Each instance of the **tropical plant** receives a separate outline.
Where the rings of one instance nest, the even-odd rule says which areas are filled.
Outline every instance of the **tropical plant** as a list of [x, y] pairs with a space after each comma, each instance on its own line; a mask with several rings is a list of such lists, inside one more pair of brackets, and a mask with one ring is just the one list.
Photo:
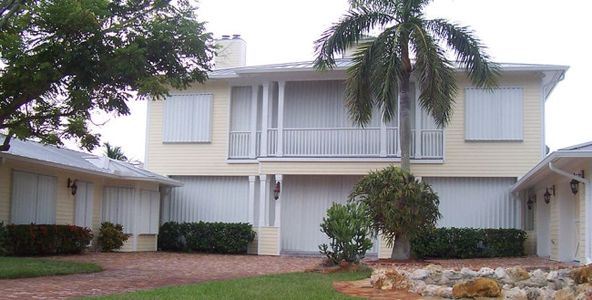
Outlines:
[[342, 261], [353, 263], [357, 263], [364, 258], [367, 251], [372, 247], [373, 243], [369, 238], [371, 235], [370, 224], [370, 220], [366, 215], [366, 206], [362, 203], [354, 203], [342, 204], [335, 203], [327, 210], [327, 214], [320, 226], [322, 232], [328, 236], [330, 241], [329, 245], [324, 243], [319, 246], [320, 253], [324, 255], [334, 264], [338, 264]]
[[392, 259], [409, 259], [411, 253], [410, 240], [427, 229], [435, 227], [437, 221], [441, 216], [439, 209], [439, 198], [427, 183], [419, 181], [409, 172], [392, 165], [381, 170], [373, 171], [361, 179], [354, 187], [349, 200], [363, 202], [367, 206], [366, 213], [371, 222], [371, 227], [375, 234], [381, 233], [389, 246], [393, 246]]
[[127, 102], [133, 99], [163, 98], [171, 88], [183, 89], [193, 82], [206, 81], [214, 51], [211, 34], [206, 32], [204, 24], [196, 19], [195, 9], [189, 0], [137, 0], [129, 1], [95, 0], [4, 0], [0, 2], [0, 132], [6, 135], [0, 143], [0, 151], [9, 150], [11, 138], [34, 138], [47, 144], [61, 144], [63, 139], [75, 139], [83, 147], [90, 150], [99, 145], [99, 135], [90, 131], [91, 113], [102, 112], [114, 115], [126, 115], [130, 113]]
[[128, 159], [126, 155], [123, 152], [122, 148], [119, 146], [113, 146], [109, 143], [107, 142], [103, 144], [105, 148], [104, 153], [106, 157], [113, 159], [123, 161], [127, 161]]
[[[469, 78], [476, 86], [488, 88], [496, 86], [498, 67], [484, 51], [484, 47], [471, 29], [440, 19], [426, 19], [422, 11], [432, 0], [350, 0], [350, 10], [336, 23], [323, 33], [315, 43], [316, 58], [314, 64], [318, 70], [330, 69], [336, 65], [334, 54], [343, 53], [350, 47], [359, 46], [352, 59], [353, 63], [347, 72], [345, 99], [351, 119], [362, 127], [371, 120], [373, 107], [380, 109], [384, 121], [389, 121], [395, 116], [399, 105], [400, 118], [401, 168], [410, 171], [410, 108], [413, 99], [410, 99], [410, 83], [412, 73], [420, 91], [419, 100], [420, 106], [432, 116], [438, 126], [444, 127], [450, 120], [457, 88], [453, 62], [446, 57], [446, 50], [453, 52], [459, 65], [466, 70]], [[366, 36], [376, 30], [382, 31], [374, 39], [367, 41]], [[400, 105], [396, 102], [400, 96]]]
[[98, 244], [102, 252], [110, 252], [114, 250], [119, 249], [124, 245], [124, 242], [128, 240], [128, 236], [123, 232], [123, 226], [120, 224], [114, 224], [110, 222], [102, 222], [99, 231], [98, 240]]

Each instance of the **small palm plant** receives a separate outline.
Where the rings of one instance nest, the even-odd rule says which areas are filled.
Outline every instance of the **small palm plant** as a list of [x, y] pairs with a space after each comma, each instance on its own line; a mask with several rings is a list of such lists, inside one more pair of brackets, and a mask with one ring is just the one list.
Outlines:
[[113, 146], [109, 143], [107, 141], [104, 145], [105, 149], [104, 154], [109, 158], [122, 161], [127, 161], [128, 159], [126, 155], [123, 152], [122, 148], [119, 146]]
[[[401, 168], [410, 171], [410, 110], [411, 106], [410, 91], [410, 81], [413, 74], [420, 91], [419, 104], [434, 118], [437, 125], [443, 128], [450, 120], [457, 88], [453, 62], [447, 58], [445, 50], [449, 50], [456, 55], [456, 60], [467, 72], [469, 78], [478, 87], [492, 88], [496, 86], [496, 79], [499, 72], [496, 64], [491, 61], [480, 41], [468, 27], [460, 26], [442, 19], [426, 19], [422, 11], [432, 0], [350, 0], [350, 9], [341, 20], [325, 31], [315, 43], [316, 53], [315, 67], [321, 71], [335, 66], [334, 55], [359, 44], [359, 50], [353, 54], [353, 64], [347, 71], [345, 100], [351, 119], [362, 127], [371, 120], [373, 107], [379, 108], [385, 121], [391, 120], [397, 113], [397, 100], [400, 96]], [[375, 30], [382, 30], [375, 39], [368, 41], [365, 36]]]

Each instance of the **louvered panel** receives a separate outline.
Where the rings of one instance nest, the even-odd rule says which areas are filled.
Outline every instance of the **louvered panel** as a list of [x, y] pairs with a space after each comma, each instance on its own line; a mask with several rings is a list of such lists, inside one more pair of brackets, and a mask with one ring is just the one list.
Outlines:
[[163, 125], [163, 142], [178, 143], [201, 142], [211, 142], [211, 121], [213, 94], [188, 94], [186, 95], [176, 95], [166, 98], [165, 103]]
[[[325, 234], [320, 231], [320, 224], [328, 209], [334, 202], [341, 203], [346, 203], [353, 186], [359, 180], [359, 176], [284, 176], [282, 195], [281, 244], [283, 252], [303, 252], [318, 253], [318, 244], [329, 242]], [[368, 253], [377, 253], [377, 242]]]
[[194, 222], [198, 221], [215, 222], [248, 222], [248, 198], [249, 192], [248, 181], [248, 177], [184, 177], [171, 177], [184, 183], [183, 186], [172, 189], [170, 200], [163, 202], [163, 219], [168, 221], [185, 222]]
[[134, 216], [137, 208], [134, 190], [133, 188], [121, 187], [105, 187], [103, 198], [103, 206], [101, 222], [107, 221], [115, 224], [119, 224], [123, 225], [123, 231], [129, 234], [134, 233], [135, 228], [134, 225]]
[[12, 175], [11, 223], [18, 224], [27, 224], [35, 222], [36, 208], [37, 196], [37, 181], [38, 179], [36, 174], [24, 172], [15, 171]]
[[431, 185], [434, 191], [438, 194], [440, 201], [440, 212], [442, 216], [437, 225], [441, 227], [463, 227], [486, 228], [516, 228], [517, 224], [517, 210], [515, 201], [510, 192], [510, 187], [516, 182], [515, 178], [461, 178], [463, 177], [452, 178], [424, 177], [423, 180]]
[[92, 183], [77, 181], [78, 188], [75, 197], [75, 213], [74, 215], [75, 225], [83, 227], [91, 228], [92, 224], [94, 186]]
[[40, 224], [55, 224], [56, 216], [57, 178], [52, 176], [38, 175], [37, 198], [37, 207], [36, 218], [35, 223]]
[[483, 89], [471, 88], [465, 88], [465, 138], [468, 140], [523, 140], [523, 89], [518, 87], [503, 87], [491, 91]]
[[252, 88], [249, 86], [244, 87], [233, 87], [231, 94], [231, 131], [250, 131], [251, 104]]

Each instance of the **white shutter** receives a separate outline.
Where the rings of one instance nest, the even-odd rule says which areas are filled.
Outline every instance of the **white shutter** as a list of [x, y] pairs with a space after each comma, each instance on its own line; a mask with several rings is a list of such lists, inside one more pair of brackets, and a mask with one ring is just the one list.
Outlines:
[[56, 197], [57, 179], [54, 177], [24, 172], [16, 171], [13, 173], [11, 221], [15, 224], [28, 224], [32, 223], [39, 224], [55, 224], [56, 208]]
[[188, 95], [177, 95], [168, 97], [165, 101], [163, 132], [163, 142], [178, 143], [203, 142], [211, 142], [211, 124], [212, 106], [213, 98], [212, 94], [190, 94]]
[[158, 192], [153, 191], [152, 193], [151, 191], [150, 208], [150, 216], [149, 233], [153, 234], [157, 234], [159, 230], [159, 219], [160, 215], [159, 211], [160, 205], [160, 193]]
[[231, 104], [231, 131], [250, 131], [250, 120], [251, 112], [250, 114], [251, 100], [251, 87], [232, 87]]
[[94, 185], [90, 183], [82, 182], [78, 181], [77, 184], [78, 188], [75, 199], [75, 225], [83, 227], [91, 228], [92, 224], [93, 201], [94, 197], [93, 193], [94, 191]]
[[136, 202], [134, 190], [133, 188], [121, 187], [105, 187], [103, 198], [102, 222], [107, 221], [116, 224], [122, 224], [124, 233], [134, 233], [134, 214], [136, 211]]
[[465, 88], [465, 139], [477, 141], [502, 141], [506, 140], [511, 141], [521, 141], [523, 138], [523, 89], [518, 87], [507, 87], [490, 90], [473, 88]]

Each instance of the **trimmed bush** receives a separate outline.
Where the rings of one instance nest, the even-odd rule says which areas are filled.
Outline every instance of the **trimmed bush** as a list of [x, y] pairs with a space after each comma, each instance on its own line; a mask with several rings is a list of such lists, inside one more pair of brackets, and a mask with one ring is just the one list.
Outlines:
[[110, 252], [114, 250], [118, 249], [122, 247], [125, 241], [127, 241], [128, 237], [123, 231], [123, 226], [120, 224], [115, 224], [108, 222], [103, 222], [100, 227], [98, 239], [98, 243], [101, 251], [106, 252]]
[[81, 253], [89, 244], [93, 236], [90, 229], [72, 225], [57, 225], [32, 224], [28, 225], [6, 225], [7, 246], [7, 250], [8, 255], [25, 256], [46, 255], [69, 254], [74, 254]]
[[8, 232], [6, 227], [3, 222], [0, 222], [0, 256], [4, 256], [8, 254]]
[[342, 261], [357, 263], [364, 258], [366, 253], [372, 246], [372, 242], [369, 238], [371, 231], [370, 229], [371, 223], [370, 219], [366, 217], [366, 206], [362, 203], [349, 203], [345, 205], [334, 203], [327, 211], [327, 216], [323, 218], [321, 225], [321, 232], [325, 233], [330, 239], [330, 245], [324, 244], [319, 245], [320, 253], [324, 255], [334, 264], [338, 264]]
[[254, 240], [255, 235], [250, 224], [244, 223], [223, 223], [219, 222], [213, 223], [200, 222], [196, 223], [184, 223], [168, 222], [163, 224], [160, 228], [158, 239], [158, 246], [159, 250], [170, 251], [193, 252], [221, 253], [228, 254], [239, 254], [246, 253], [248, 244]]
[[412, 239], [412, 249], [416, 258], [476, 258], [499, 257], [513, 257], [525, 255], [524, 246], [524, 242], [526, 239], [526, 231], [515, 229], [486, 229], [464, 228], [436, 228], [438, 229], [426, 230]]

